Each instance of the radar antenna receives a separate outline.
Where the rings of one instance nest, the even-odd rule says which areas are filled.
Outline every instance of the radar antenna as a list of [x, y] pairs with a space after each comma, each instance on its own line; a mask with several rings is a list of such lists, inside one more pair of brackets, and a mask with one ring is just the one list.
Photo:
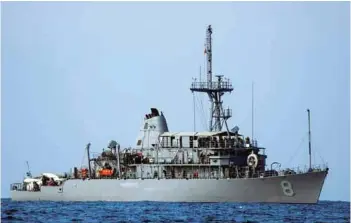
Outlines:
[[209, 131], [221, 131], [224, 123], [228, 132], [229, 132], [226, 121], [233, 115], [231, 109], [223, 109], [222, 104], [223, 103], [222, 98], [223, 95], [228, 92], [230, 93], [233, 89], [230, 81], [223, 78], [223, 75], [216, 75], [217, 79], [216, 81], [212, 81], [212, 29], [210, 24], [207, 29], [206, 38], [206, 44], [205, 53], [207, 57], [207, 82], [196, 81], [196, 78], [189, 89], [193, 92], [198, 92], [207, 93], [209, 97], [210, 101], [210, 110]]
[[28, 172], [26, 173], [27, 177], [32, 177], [31, 171], [30, 170], [29, 163], [30, 162], [26, 161]]

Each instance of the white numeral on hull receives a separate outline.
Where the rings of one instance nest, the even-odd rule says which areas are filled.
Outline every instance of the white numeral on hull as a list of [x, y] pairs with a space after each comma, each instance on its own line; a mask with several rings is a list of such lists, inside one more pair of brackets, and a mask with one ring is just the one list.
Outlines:
[[289, 181], [285, 180], [283, 180], [282, 182], [281, 180], [281, 184], [280, 182], [284, 195], [288, 196], [290, 197], [295, 195], [293, 194], [295, 194], [293, 190], [292, 185]]

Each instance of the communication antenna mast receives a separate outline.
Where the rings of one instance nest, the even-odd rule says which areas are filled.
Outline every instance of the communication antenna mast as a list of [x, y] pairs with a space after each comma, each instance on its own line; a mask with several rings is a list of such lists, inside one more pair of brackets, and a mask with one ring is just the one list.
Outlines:
[[207, 56], [207, 82], [212, 82], [212, 39], [211, 34], [212, 36], [212, 30], [211, 25], [209, 25], [207, 31], [206, 40], [206, 44], [205, 53]]
[[254, 140], [254, 82], [252, 82], [252, 134], [251, 138], [252, 137], [251, 139]]
[[311, 110], [307, 109], [308, 117], [308, 127], [309, 143], [309, 171], [312, 171], [311, 158], [311, 136], [310, 121], [310, 111]]
[[209, 131], [222, 131], [223, 124], [225, 124], [228, 132], [229, 132], [226, 121], [233, 115], [231, 109], [223, 109], [222, 104], [223, 103], [222, 98], [223, 95], [228, 92], [230, 93], [233, 89], [230, 81], [223, 78], [223, 75], [216, 75], [217, 80], [212, 81], [212, 29], [210, 24], [207, 29], [206, 36], [206, 42], [205, 53], [207, 57], [207, 82], [195, 81], [194, 80], [190, 88], [191, 92], [200, 92], [207, 93], [209, 97], [210, 101], [210, 110]]
[[26, 173], [27, 177], [32, 177], [31, 171], [30, 170], [29, 163], [30, 162], [26, 161], [28, 172]]

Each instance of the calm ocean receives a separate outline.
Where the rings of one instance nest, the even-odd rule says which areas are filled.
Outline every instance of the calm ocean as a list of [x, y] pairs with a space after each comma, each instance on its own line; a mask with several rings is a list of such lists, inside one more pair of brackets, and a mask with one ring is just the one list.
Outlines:
[[345, 222], [350, 222], [350, 202], [322, 201], [315, 205], [293, 205], [271, 204], [251, 204], [229, 203], [173, 203], [151, 202], [130, 202], [126, 203], [112, 202], [13, 202], [9, 199], [1, 199], [1, 222], [75, 222], [166, 222], [258, 222], [325, 222], [329, 223], [334, 222], [340, 223]]

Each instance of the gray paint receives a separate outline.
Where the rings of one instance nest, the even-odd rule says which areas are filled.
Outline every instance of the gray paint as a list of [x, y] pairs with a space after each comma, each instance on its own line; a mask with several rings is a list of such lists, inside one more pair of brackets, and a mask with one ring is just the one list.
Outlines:
[[[176, 202], [264, 202], [287, 203], [317, 203], [328, 171], [319, 171], [293, 175], [260, 178], [234, 179], [193, 179], [189, 180], [183, 179], [147, 179], [143, 180], [139, 179], [112, 179], [86, 180], [72, 179], [65, 181], [63, 185], [58, 187], [48, 186], [42, 186], [40, 192], [18, 191], [11, 191], [11, 198], [16, 201], [31, 200], [70, 201], [153, 201]], [[289, 181], [294, 192], [293, 196], [288, 196], [284, 194], [282, 186], [282, 181]]]

